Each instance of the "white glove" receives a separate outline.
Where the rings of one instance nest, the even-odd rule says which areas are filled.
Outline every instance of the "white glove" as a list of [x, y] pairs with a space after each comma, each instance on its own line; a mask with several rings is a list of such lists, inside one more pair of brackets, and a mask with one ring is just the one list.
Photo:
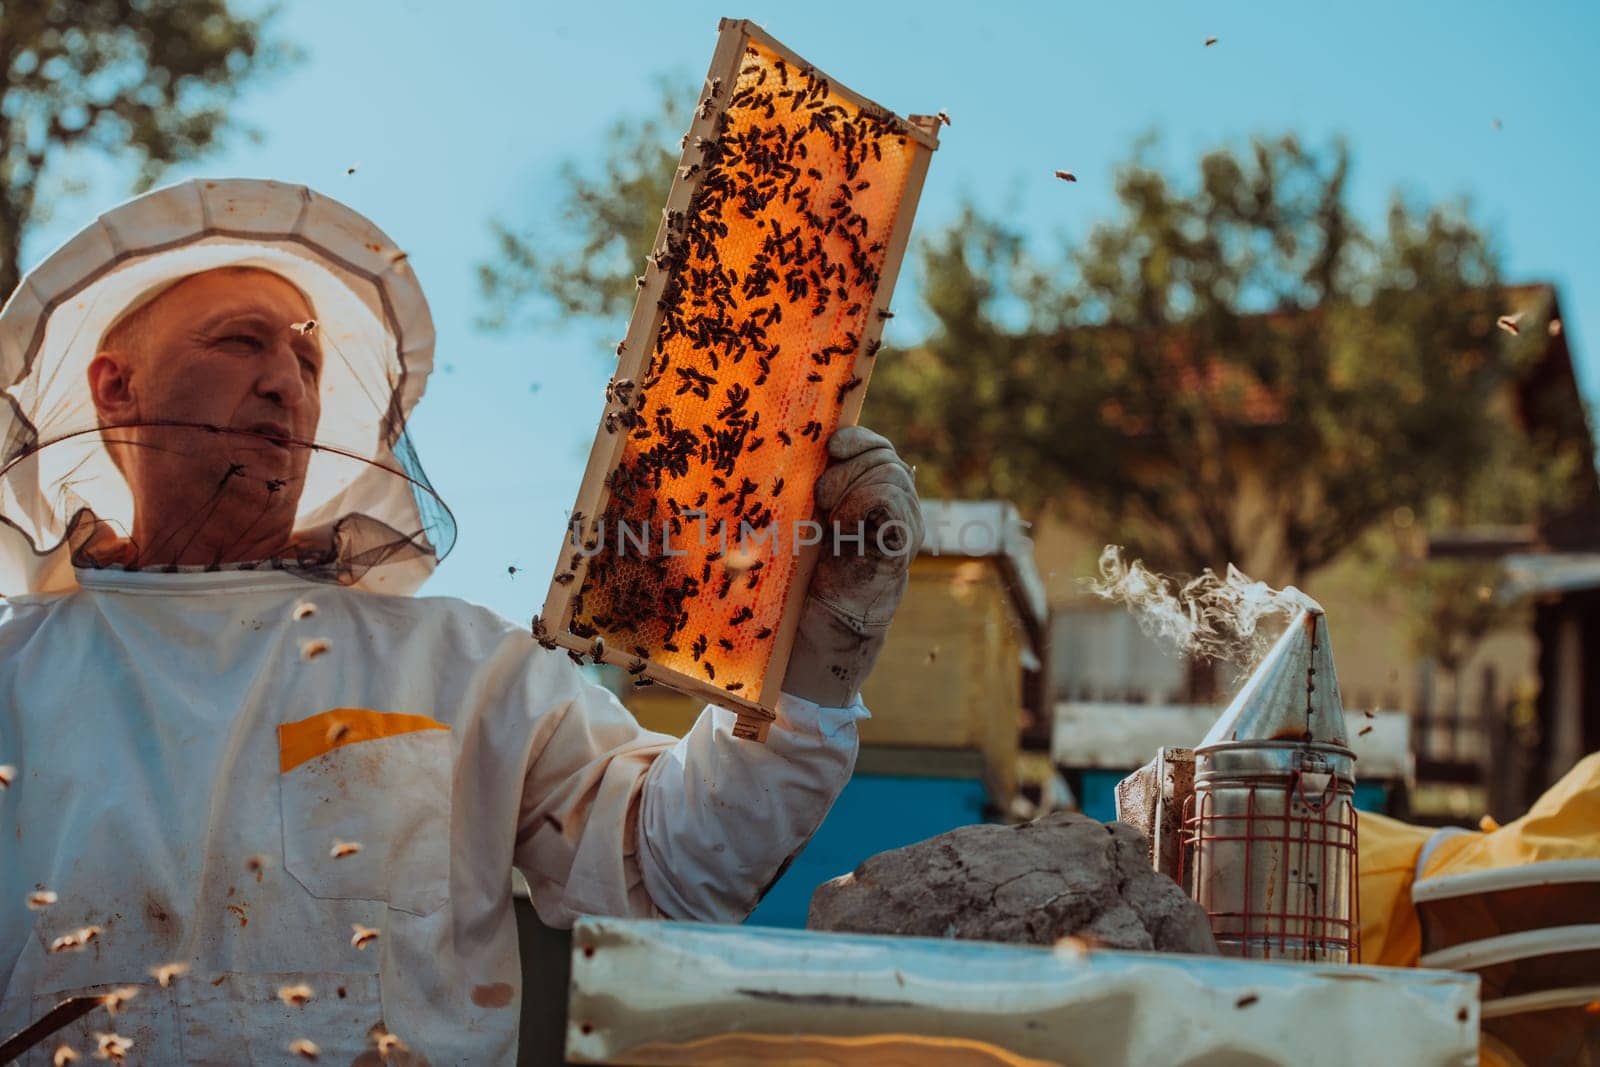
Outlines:
[[852, 705], [882, 646], [892, 617], [907, 587], [910, 563], [923, 543], [923, 524], [912, 472], [885, 437], [861, 426], [848, 426], [835, 431], [828, 443], [830, 463], [815, 485], [815, 501], [824, 518], [824, 539], [809, 589], [781, 690], [824, 706], [843, 707]]

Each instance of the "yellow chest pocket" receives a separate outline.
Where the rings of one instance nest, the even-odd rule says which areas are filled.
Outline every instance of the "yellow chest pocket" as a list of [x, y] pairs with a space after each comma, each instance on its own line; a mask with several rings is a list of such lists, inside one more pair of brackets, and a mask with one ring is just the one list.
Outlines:
[[449, 892], [452, 749], [449, 727], [428, 717], [360, 709], [336, 709], [278, 727], [280, 758], [280, 795], [286, 869], [313, 896], [326, 899], [376, 900], [417, 915], [429, 915], [446, 901]]

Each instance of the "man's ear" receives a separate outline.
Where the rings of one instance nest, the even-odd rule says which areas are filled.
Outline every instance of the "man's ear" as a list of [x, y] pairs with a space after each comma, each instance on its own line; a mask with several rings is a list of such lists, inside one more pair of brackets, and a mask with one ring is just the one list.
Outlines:
[[95, 407], [102, 419], [114, 424], [133, 414], [135, 405], [132, 384], [132, 362], [121, 352], [109, 349], [98, 353], [88, 366], [88, 384]]

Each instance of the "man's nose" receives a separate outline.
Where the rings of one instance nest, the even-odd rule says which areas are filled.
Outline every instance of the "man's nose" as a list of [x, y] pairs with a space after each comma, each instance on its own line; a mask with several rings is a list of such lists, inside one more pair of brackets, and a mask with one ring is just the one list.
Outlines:
[[261, 367], [256, 386], [257, 393], [276, 402], [286, 408], [295, 408], [304, 403], [309, 393], [307, 382], [301, 372], [299, 355], [286, 339], [279, 339], [262, 354]]

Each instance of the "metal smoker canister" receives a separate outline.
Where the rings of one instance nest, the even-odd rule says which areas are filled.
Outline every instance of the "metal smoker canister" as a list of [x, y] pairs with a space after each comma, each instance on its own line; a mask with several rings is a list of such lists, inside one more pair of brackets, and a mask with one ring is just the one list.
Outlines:
[[1323, 610], [1307, 599], [1305, 606], [1195, 751], [1194, 787], [1184, 818], [1193, 863], [1191, 893], [1209, 914], [1217, 943], [1225, 955], [1265, 959], [1356, 963], [1359, 953], [1354, 755], [1350, 750]]

